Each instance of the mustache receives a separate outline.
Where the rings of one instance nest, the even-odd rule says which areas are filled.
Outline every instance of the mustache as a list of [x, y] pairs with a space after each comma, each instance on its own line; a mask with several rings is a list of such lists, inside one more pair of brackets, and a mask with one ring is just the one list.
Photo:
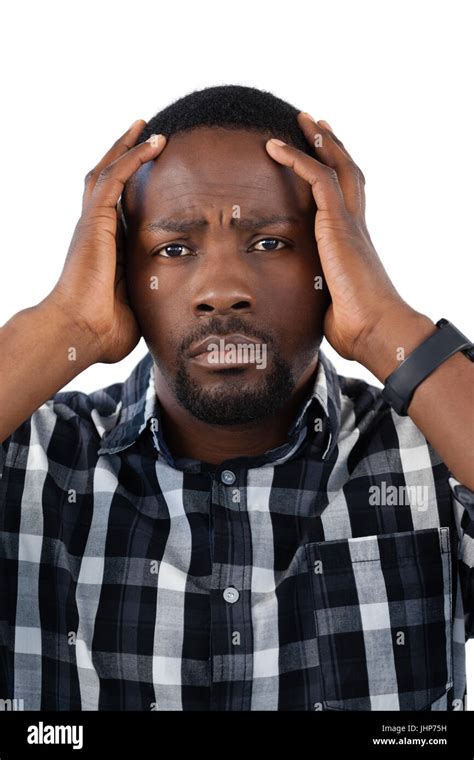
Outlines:
[[226, 318], [211, 317], [201, 329], [195, 331], [187, 336], [183, 341], [180, 348], [184, 352], [195, 342], [202, 340], [211, 335], [224, 336], [230, 334], [240, 333], [265, 343], [269, 346], [273, 345], [274, 341], [272, 336], [265, 331], [258, 329], [255, 325], [251, 325], [241, 318], [234, 315]]

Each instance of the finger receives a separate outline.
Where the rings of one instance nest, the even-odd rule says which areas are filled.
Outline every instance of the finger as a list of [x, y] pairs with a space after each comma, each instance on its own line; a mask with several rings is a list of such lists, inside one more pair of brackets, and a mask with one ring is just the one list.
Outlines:
[[298, 176], [311, 184], [313, 194], [318, 210], [328, 212], [333, 216], [346, 214], [344, 199], [337, 175], [335, 170], [291, 145], [284, 143], [273, 138], [266, 142], [266, 148], [270, 155], [282, 165], [292, 168]]
[[322, 121], [315, 122], [310, 115], [302, 112], [298, 116], [298, 122], [308, 142], [312, 145], [319, 160], [336, 170], [347, 208], [350, 213], [363, 216], [365, 212], [365, 178], [361, 170], [356, 164], [342, 142], [337, 138], [327, 123]]
[[118, 201], [125, 185], [130, 176], [147, 162], [157, 157], [166, 143], [166, 138], [159, 140], [156, 135], [152, 135], [147, 141], [134, 147], [126, 154], [102, 170], [99, 176], [89, 201], [81, 216], [80, 227], [87, 235], [94, 234], [101, 240], [110, 239], [117, 241], [117, 227], [119, 214]]
[[328, 122], [324, 120], [320, 120], [316, 122], [312, 116], [306, 112], [299, 112], [297, 119], [300, 126], [311, 145], [314, 145], [314, 137], [310, 129], [308, 133], [308, 124], [315, 132], [315, 134], [322, 133], [319, 127], [322, 127], [324, 131], [328, 133], [334, 143], [336, 143], [349, 159], [354, 161], [349, 152], [341, 140], [335, 135], [334, 131]]
[[158, 157], [166, 143], [166, 138], [162, 135], [152, 135], [148, 140], [132, 148], [126, 153], [102, 169], [97, 179], [85, 212], [88, 217], [98, 212], [102, 214], [106, 211], [111, 210], [116, 211], [117, 204], [125, 184], [136, 171], [147, 162]]
[[137, 119], [129, 128], [113, 145], [94, 168], [87, 173], [84, 180], [85, 186], [82, 204], [84, 209], [88, 202], [100, 172], [108, 165], [132, 148], [135, 144], [146, 123], [143, 119]]

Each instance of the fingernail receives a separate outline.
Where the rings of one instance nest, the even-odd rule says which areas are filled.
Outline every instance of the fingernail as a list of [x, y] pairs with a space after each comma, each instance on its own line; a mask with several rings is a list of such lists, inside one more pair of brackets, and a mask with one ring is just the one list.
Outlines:
[[163, 142], [165, 138], [163, 134], [152, 134], [146, 141], [146, 142], [151, 144], [153, 148], [154, 147], [158, 147]]
[[272, 138], [268, 141], [280, 146], [284, 146], [287, 144], [280, 139]]
[[327, 121], [323, 120], [319, 120], [317, 123], [321, 124], [322, 126], [332, 132], [334, 132], [334, 131], [331, 126]]
[[302, 112], [302, 114], [308, 118], [314, 123], [316, 124], [316, 120], [307, 112]]
[[129, 131], [133, 129], [139, 122], [143, 122], [142, 121], [141, 119], [137, 119], [130, 125], [129, 130]]

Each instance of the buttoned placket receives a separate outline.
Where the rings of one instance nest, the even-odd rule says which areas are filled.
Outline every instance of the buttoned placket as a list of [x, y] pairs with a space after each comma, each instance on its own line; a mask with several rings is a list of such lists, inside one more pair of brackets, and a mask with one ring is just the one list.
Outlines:
[[[251, 710], [252, 698], [252, 683], [254, 666], [252, 614], [251, 605], [252, 543], [247, 498], [248, 469], [240, 462], [230, 461], [222, 463], [214, 472], [204, 475], [210, 484], [209, 513], [209, 543], [211, 564], [209, 646], [210, 670], [210, 710]], [[177, 466], [168, 450], [159, 437], [157, 424], [151, 426], [154, 447], [158, 455], [173, 467]], [[308, 705], [311, 710], [321, 710], [320, 683], [312, 680]]]
[[[211, 709], [221, 709], [250, 710], [252, 673], [253, 665], [251, 609], [251, 540], [246, 498], [247, 469], [228, 466], [224, 463], [213, 475], [211, 489], [211, 508], [213, 525], [211, 553], [212, 563], [211, 596], [210, 600], [211, 612], [210, 636], [211, 640]], [[218, 546], [213, 540], [218, 535]]]

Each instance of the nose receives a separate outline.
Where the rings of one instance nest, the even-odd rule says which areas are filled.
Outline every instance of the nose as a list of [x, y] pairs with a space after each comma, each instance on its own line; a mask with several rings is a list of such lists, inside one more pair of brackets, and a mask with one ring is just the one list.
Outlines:
[[253, 288], [250, 284], [249, 279], [246, 275], [246, 268], [243, 262], [236, 261], [231, 265], [229, 258], [215, 263], [210, 272], [210, 267], [206, 267], [206, 272], [203, 272], [193, 298], [193, 311], [196, 316], [212, 316], [248, 313], [254, 310], [256, 300]]

